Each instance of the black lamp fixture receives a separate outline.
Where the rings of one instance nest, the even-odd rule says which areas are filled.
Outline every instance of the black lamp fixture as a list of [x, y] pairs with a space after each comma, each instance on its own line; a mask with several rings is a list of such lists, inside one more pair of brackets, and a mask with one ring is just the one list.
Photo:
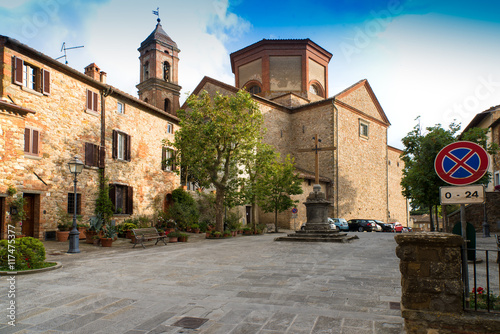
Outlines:
[[72, 174], [74, 174], [74, 198], [73, 221], [73, 227], [69, 235], [69, 248], [68, 253], [80, 253], [79, 246], [79, 232], [77, 229], [77, 175], [83, 171], [84, 163], [75, 156], [68, 164], [69, 169]]

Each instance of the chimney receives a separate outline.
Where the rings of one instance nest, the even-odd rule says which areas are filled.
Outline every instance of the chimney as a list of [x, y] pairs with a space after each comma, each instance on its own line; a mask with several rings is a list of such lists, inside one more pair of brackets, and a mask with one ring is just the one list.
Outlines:
[[107, 77], [107, 73], [103, 71], [101, 71], [100, 74], [100, 79], [101, 83], [106, 84]]
[[100, 81], [100, 70], [98, 66], [94, 63], [91, 64], [84, 68], [85, 71], [84, 74], [90, 77], [95, 80]]

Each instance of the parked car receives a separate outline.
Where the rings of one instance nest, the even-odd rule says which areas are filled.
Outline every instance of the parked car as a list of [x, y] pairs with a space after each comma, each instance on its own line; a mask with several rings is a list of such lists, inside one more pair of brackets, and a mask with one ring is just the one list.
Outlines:
[[394, 224], [394, 232], [398, 233], [402, 233], [403, 231], [403, 227], [401, 223], [397, 222], [395, 223]]
[[[335, 231], [339, 231], [339, 227], [337, 226], [332, 222], [331, 223], [329, 218], [329, 225], [330, 229]], [[300, 230], [304, 231], [305, 229], [305, 227], [306, 223], [303, 223], [300, 228]]]
[[338, 227], [340, 231], [349, 231], [349, 226], [346, 220], [342, 218], [328, 218], [329, 222], [333, 223]]
[[374, 227], [375, 227], [376, 223], [371, 220], [363, 219], [352, 219], [348, 221], [349, 229], [351, 231], [357, 231], [361, 232], [365, 231], [369, 232], [373, 231]]
[[375, 223], [381, 227], [383, 233], [384, 232], [394, 232], [394, 229], [392, 224], [387, 224], [382, 221], [378, 220], [375, 220]]
[[373, 223], [375, 223], [371, 225], [373, 226], [373, 231], [377, 232], [381, 232], [383, 231], [382, 226], [378, 224], [376, 220], [372, 220]]

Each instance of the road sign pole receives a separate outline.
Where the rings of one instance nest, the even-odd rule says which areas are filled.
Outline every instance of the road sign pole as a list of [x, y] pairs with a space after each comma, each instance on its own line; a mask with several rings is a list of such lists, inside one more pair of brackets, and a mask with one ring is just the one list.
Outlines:
[[466, 224], [465, 211], [465, 203], [460, 205], [461, 228], [461, 232], [464, 242], [462, 248], [462, 261], [464, 288], [464, 293], [465, 305], [468, 309], [470, 300], [469, 295], [469, 284], [468, 269], [467, 246]]

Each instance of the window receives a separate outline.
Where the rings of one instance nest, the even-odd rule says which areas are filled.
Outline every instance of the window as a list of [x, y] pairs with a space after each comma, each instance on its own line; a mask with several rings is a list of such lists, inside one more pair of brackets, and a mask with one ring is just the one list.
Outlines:
[[124, 133], [119, 131], [113, 130], [112, 157], [119, 160], [130, 161], [131, 159], [131, 137]]
[[319, 90], [317, 86], [313, 84], [311, 84], [310, 87], [309, 92], [316, 95], [320, 95]]
[[170, 65], [169, 63], [165, 61], [163, 64], [163, 77], [165, 81], [170, 81]]
[[167, 133], [172, 134], [173, 134], [174, 131], [173, 130], [174, 127], [172, 123], [167, 123]]
[[87, 101], [86, 106], [87, 110], [95, 112], [99, 111], [98, 110], [98, 94], [92, 91], [87, 89]]
[[166, 98], [164, 101], [164, 110], [165, 112], [169, 112], [170, 110], [170, 100]]
[[261, 93], [261, 89], [258, 85], [254, 85], [248, 88], [248, 92], [252, 94], [257, 94]]
[[115, 209], [114, 214], [133, 214], [133, 188], [126, 185], [116, 184], [110, 184], [109, 196], [113, 204]]
[[26, 62], [20, 58], [13, 56], [13, 79], [14, 83], [18, 85], [34, 91], [40, 92], [45, 95], [50, 95], [50, 72], [44, 69], [40, 69], [31, 64]]
[[30, 128], [25, 128], [24, 139], [24, 150], [25, 154], [34, 155], [39, 155], [39, 150], [40, 134], [39, 130], [34, 129]]
[[102, 151], [100, 147], [101, 146], [90, 143], [85, 143], [85, 165], [91, 167], [104, 167], [104, 152], [103, 148]]
[[[74, 195], [76, 194], [72, 193], [68, 193], [68, 202], [67, 213], [70, 214], [74, 214], [75, 197]], [[79, 215], [81, 214], [81, 194], [77, 194], [77, 198], [76, 196], [77, 202], [77, 210], [76, 214]]]
[[147, 80], [149, 77], [149, 62], [145, 62], [143, 65], [143, 80]]
[[117, 113], [120, 114], [124, 114], [125, 109], [125, 105], [123, 103], [119, 102], [117, 102]]
[[175, 155], [173, 150], [169, 148], [163, 147], [162, 148], [162, 170], [167, 171], [171, 171], [175, 170], [175, 163], [174, 159]]
[[360, 119], [359, 122], [359, 136], [362, 137], [368, 138], [369, 130], [369, 123]]
[[500, 185], [500, 172], [495, 172], [494, 177], [494, 183], [495, 181], [494, 185], [496, 186]]

